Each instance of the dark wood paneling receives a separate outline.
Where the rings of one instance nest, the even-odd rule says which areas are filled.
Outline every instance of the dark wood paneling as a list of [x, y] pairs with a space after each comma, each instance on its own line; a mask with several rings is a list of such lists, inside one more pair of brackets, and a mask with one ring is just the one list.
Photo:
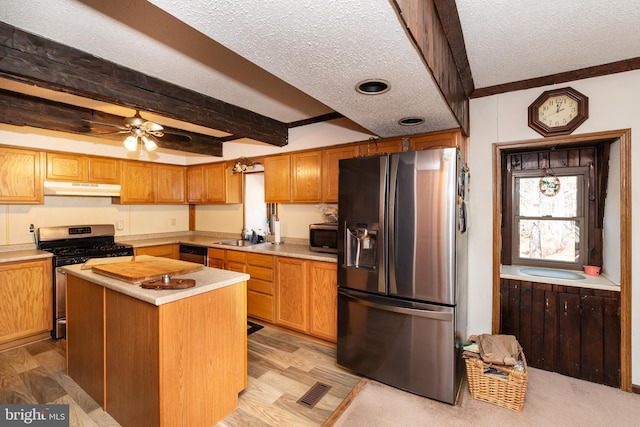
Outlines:
[[604, 305], [603, 323], [604, 333], [604, 340], [603, 344], [604, 350], [604, 369], [603, 378], [604, 384], [612, 386], [619, 386], [621, 382], [620, 362], [621, 358], [620, 346], [621, 344], [620, 315], [620, 303], [618, 299], [610, 298], [604, 298]]
[[557, 371], [558, 335], [558, 328], [557, 305], [556, 293], [546, 290], [545, 295], [544, 337], [543, 351], [544, 355], [543, 364], [542, 368], [551, 371]]
[[558, 372], [567, 375], [575, 377], [580, 377], [580, 352], [581, 348], [580, 339], [580, 324], [581, 320], [580, 311], [580, 298], [579, 294], [557, 293], [558, 325], [558, 341], [557, 362]]
[[580, 377], [592, 382], [604, 383], [604, 326], [603, 322], [604, 314], [604, 298], [585, 295], [580, 297], [582, 310], [580, 319], [581, 335], [580, 364]]
[[47, 89], [63, 92], [130, 108], [149, 111], [173, 119], [224, 131], [228, 133], [245, 135], [249, 138], [279, 146], [287, 145], [288, 131], [286, 124], [250, 111], [138, 72], [70, 47], [37, 36], [0, 22], [0, 76]]

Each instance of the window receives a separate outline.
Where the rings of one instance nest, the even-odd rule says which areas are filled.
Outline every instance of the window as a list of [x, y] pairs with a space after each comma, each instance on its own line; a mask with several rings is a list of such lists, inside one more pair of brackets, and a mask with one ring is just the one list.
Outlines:
[[545, 194], [541, 190], [541, 180], [548, 174], [542, 169], [512, 171], [513, 220], [511, 260], [513, 264], [522, 264], [560, 268], [581, 269], [586, 262], [588, 201], [588, 167], [574, 167], [554, 170], [560, 184], [556, 193], [552, 192]]

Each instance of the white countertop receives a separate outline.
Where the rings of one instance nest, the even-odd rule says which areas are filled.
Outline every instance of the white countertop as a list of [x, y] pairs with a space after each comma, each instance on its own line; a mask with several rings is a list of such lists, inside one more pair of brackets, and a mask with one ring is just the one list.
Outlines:
[[263, 243], [247, 246], [235, 246], [219, 244], [217, 242], [233, 239], [204, 235], [178, 235], [176, 236], [137, 239], [129, 239], [125, 238], [116, 240], [120, 243], [132, 245], [134, 248], [168, 244], [190, 244], [221, 249], [260, 253], [276, 256], [282, 256], [306, 259], [327, 262], [337, 262], [337, 254], [317, 252], [309, 250], [308, 245], [287, 243], [277, 245], [270, 243]]
[[595, 289], [615, 291], [620, 291], [620, 286], [602, 275], [595, 276], [587, 275], [586, 273], [569, 270], [559, 270], [562, 271], [569, 271], [581, 274], [585, 279], [574, 280], [540, 276], [523, 273], [519, 270], [530, 266], [518, 265], [501, 265], [500, 277], [509, 279], [522, 280], [534, 282], [586, 288]]
[[[139, 284], [134, 284], [106, 276], [101, 274], [93, 273], [91, 269], [82, 270], [82, 264], [73, 265], [62, 267], [66, 272], [107, 288], [146, 302], [158, 306], [192, 296], [215, 290], [223, 287], [233, 285], [250, 279], [248, 274], [206, 267], [199, 271], [179, 276], [173, 276], [185, 279], [194, 279], [196, 284], [193, 288], [170, 290], [158, 290], [141, 288]], [[150, 257], [145, 255], [137, 258]]]
[[27, 249], [24, 250], [0, 251], [0, 263], [16, 262], [23, 261], [30, 261], [40, 259], [52, 258], [53, 254], [49, 252], [35, 249]]

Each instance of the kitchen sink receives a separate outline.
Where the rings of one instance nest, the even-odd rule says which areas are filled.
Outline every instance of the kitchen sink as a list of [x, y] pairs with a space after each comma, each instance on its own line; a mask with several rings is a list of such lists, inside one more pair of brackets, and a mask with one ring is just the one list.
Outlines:
[[239, 240], [231, 240], [216, 242], [216, 244], [219, 244], [231, 246], [251, 246], [256, 244], [247, 240], [243, 240], [237, 239]]

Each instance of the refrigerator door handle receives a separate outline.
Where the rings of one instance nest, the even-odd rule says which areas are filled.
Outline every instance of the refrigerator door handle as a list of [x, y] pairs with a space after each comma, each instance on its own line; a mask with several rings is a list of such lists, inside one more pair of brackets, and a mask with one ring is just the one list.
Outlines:
[[396, 225], [396, 197], [398, 170], [398, 163], [399, 161], [397, 157], [391, 156], [389, 163], [389, 189], [387, 210], [388, 214], [387, 237], [387, 254], [389, 285], [389, 289], [388, 290], [390, 294], [397, 294], [398, 292], [396, 281], [395, 251]]
[[357, 304], [360, 304], [369, 307], [392, 312], [437, 320], [446, 321], [453, 321], [453, 309], [449, 312], [445, 312], [435, 311], [427, 309], [402, 307], [394, 305], [376, 303], [372, 301], [354, 296], [344, 292], [340, 292], [343, 297]]

